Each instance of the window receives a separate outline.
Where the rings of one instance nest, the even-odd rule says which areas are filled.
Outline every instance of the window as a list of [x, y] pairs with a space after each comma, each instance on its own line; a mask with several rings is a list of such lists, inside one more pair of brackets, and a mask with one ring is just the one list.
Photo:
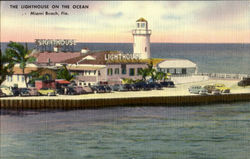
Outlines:
[[17, 81], [19, 81], [19, 75], [17, 75]]
[[137, 68], [137, 74], [138, 76], [141, 69], [142, 71], [142, 68]]
[[147, 52], [147, 47], [145, 47], [145, 52]]
[[106, 74], [111, 76], [113, 73], [113, 69], [112, 68], [108, 68], [107, 72], [108, 73]]
[[137, 24], [137, 28], [140, 28], [140, 24], [138, 22]]
[[96, 69], [94, 72], [94, 75], [96, 75]]
[[181, 74], [182, 72], [181, 73], [182, 69], [177, 68], [176, 70], [176, 74]]
[[187, 69], [186, 68], [182, 68], [182, 74], [187, 74]]
[[122, 64], [121, 66], [122, 70], [122, 74], [126, 74], [126, 64]]
[[169, 73], [174, 74], [176, 72], [175, 69], [169, 69]]
[[129, 71], [129, 76], [134, 76], [135, 74], [135, 69], [134, 68], [130, 68]]
[[119, 68], [115, 68], [115, 74], [119, 74]]
[[142, 23], [141, 26], [141, 28], [145, 28], [145, 23]]
[[91, 71], [88, 71], [89, 76], [91, 73]]
[[[25, 80], [23, 75], [22, 78], [22, 82], [26, 81]], [[12, 79], [11, 80], [12, 82]]]
[[99, 70], [98, 73], [99, 77], [101, 74]]

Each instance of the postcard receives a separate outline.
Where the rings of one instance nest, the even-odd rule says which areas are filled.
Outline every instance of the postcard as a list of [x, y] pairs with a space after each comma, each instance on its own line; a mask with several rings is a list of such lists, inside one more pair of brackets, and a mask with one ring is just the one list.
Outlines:
[[35, 158], [48, 159], [83, 159], [153, 159], [236, 158], [248, 158], [250, 133], [248, 129], [250, 120], [250, 9], [250, 1], [87, 1], [1, 1], [1, 36], [0, 120], [1, 127], [0, 132], [0, 158], [7, 159], [31, 159]]

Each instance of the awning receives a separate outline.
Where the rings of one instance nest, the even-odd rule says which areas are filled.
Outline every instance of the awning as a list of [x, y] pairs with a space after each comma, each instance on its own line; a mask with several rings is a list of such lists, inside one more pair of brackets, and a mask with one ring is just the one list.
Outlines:
[[55, 82], [58, 82], [56, 83], [63, 84], [70, 84], [70, 82], [65, 80], [59, 80]]

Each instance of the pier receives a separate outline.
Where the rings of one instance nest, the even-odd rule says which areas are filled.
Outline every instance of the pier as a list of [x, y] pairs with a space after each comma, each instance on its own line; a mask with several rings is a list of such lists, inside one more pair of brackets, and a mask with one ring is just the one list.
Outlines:
[[106, 107], [129, 106], [193, 106], [206, 104], [225, 103], [237, 102], [250, 101], [250, 93], [243, 93], [239, 94], [234, 94], [212, 95], [202, 96], [198, 95], [178, 96], [166, 96], [144, 97], [122, 98], [110, 98], [88, 99], [53, 99], [53, 97], [45, 99], [11, 99], [5, 98], [0, 100], [1, 102], [1, 109], [22, 110], [26, 110], [33, 109], [31, 110], [52, 109], [59, 109], [66, 110], [77, 109], [102, 108]]

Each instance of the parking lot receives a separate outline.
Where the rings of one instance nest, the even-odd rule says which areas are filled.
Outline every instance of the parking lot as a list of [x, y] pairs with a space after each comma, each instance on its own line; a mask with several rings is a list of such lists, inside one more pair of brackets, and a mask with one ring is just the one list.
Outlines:
[[138, 91], [115, 92], [107, 93], [86, 94], [80, 95], [65, 95], [49, 96], [29, 97], [7, 97], [5, 98], [20, 99], [38, 99], [36, 98], [43, 99], [88, 99], [109, 98], [121, 98], [140, 97], [161, 96], [178, 96], [193, 95], [197, 95], [195, 94], [190, 94], [188, 90], [189, 87], [193, 85], [199, 85], [204, 86], [206, 85], [219, 83], [224, 84], [231, 89], [231, 93], [250, 93], [250, 86], [244, 87], [239, 87], [237, 84], [239, 80], [214, 80], [210, 79], [210, 80], [199, 82], [182, 84], [178, 84], [173, 88], [164, 88], [161, 90]]

